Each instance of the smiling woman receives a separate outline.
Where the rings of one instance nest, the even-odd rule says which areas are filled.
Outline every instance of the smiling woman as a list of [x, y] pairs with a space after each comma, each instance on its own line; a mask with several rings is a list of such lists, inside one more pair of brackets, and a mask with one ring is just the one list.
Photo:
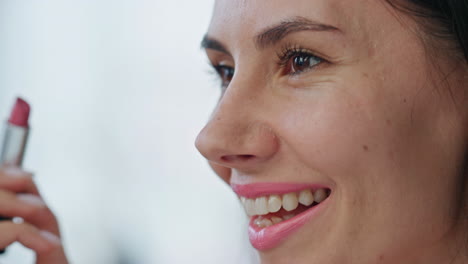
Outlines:
[[465, 102], [468, 79], [467, 24], [468, 4], [465, 0], [441, 1], [297, 0], [247, 1], [217, 0], [211, 23], [202, 45], [221, 80], [222, 95], [209, 122], [198, 136], [196, 145], [218, 175], [231, 186], [244, 206], [250, 220], [249, 235], [252, 245], [258, 250], [262, 263], [466, 263], [468, 259], [467, 190], [466, 161], [468, 126], [468, 108]]

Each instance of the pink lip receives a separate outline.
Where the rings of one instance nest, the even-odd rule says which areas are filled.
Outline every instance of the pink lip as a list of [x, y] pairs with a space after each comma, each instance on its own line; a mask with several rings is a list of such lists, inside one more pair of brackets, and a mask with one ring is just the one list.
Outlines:
[[[288, 220], [286, 220], [272, 226], [264, 228], [258, 228], [254, 223], [255, 217], [252, 217], [249, 226], [248, 232], [250, 241], [254, 248], [258, 250], [268, 250], [277, 246], [289, 236], [296, 231], [319, 213], [325, 207], [326, 207], [332, 195], [330, 194], [328, 198], [319, 204], [299, 214]], [[283, 194], [291, 192], [295, 192], [306, 189], [311, 189], [315, 191], [316, 189], [323, 188], [330, 189], [329, 187], [318, 184], [265, 183], [254, 183], [256, 184], [239, 185], [231, 184], [234, 192], [240, 196], [248, 198], [254, 198], [267, 195], [276, 194]]]
[[317, 189], [322, 188], [331, 189], [325, 185], [317, 184], [307, 184], [285, 183], [254, 183], [252, 184], [247, 184], [243, 185], [231, 184], [232, 189], [237, 195], [248, 198], [254, 198], [267, 195], [276, 194], [284, 194], [292, 192], [295, 192], [306, 189], [310, 189], [315, 191]]

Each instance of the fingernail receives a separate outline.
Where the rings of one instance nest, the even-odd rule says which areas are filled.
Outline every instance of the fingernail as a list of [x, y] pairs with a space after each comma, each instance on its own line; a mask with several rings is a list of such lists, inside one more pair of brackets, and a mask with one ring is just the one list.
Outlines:
[[14, 177], [23, 176], [32, 176], [32, 174], [25, 171], [18, 167], [10, 166], [3, 168], [3, 172], [4, 172], [6, 176]]
[[42, 230], [42, 231], [39, 232], [41, 236], [52, 243], [59, 245], [61, 244], [61, 239], [57, 236], [47, 231]]
[[46, 206], [45, 202], [39, 197], [35, 195], [29, 194], [18, 194], [17, 197], [17, 199], [28, 204], [36, 206]]
[[24, 219], [20, 217], [13, 217], [12, 220], [13, 223], [18, 224], [22, 224], [24, 223]]

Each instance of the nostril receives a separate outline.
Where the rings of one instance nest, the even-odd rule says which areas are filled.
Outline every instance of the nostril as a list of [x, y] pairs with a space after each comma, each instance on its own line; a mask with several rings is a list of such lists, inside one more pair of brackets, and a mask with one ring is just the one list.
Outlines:
[[254, 159], [255, 157], [255, 155], [245, 154], [243, 155], [226, 155], [221, 157], [221, 160], [225, 162], [242, 162]]

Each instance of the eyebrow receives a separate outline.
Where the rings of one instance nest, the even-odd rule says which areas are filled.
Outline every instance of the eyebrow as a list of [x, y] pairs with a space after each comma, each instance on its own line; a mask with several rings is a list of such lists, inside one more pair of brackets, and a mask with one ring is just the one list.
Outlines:
[[200, 45], [202, 49], [210, 49], [229, 54], [228, 50], [225, 47], [221, 42], [215, 39], [210, 37], [207, 35], [205, 35]]
[[254, 38], [256, 46], [259, 48], [265, 48], [276, 44], [285, 37], [289, 34], [302, 31], [330, 32], [341, 32], [339, 29], [333, 26], [325, 24], [310, 20], [306, 18], [298, 16], [292, 19], [283, 21], [276, 25], [268, 28], [263, 31]]
[[[288, 35], [292, 33], [303, 31], [328, 32], [341, 32], [341, 30], [333, 26], [321, 23], [299, 16], [292, 19], [282, 21], [278, 24], [268, 28], [262, 31], [253, 38], [257, 48], [262, 49], [272, 46], [276, 44]], [[219, 41], [207, 35], [206, 34], [201, 42], [201, 48], [206, 49], [210, 49], [225, 53], [230, 54], [226, 47]]]

